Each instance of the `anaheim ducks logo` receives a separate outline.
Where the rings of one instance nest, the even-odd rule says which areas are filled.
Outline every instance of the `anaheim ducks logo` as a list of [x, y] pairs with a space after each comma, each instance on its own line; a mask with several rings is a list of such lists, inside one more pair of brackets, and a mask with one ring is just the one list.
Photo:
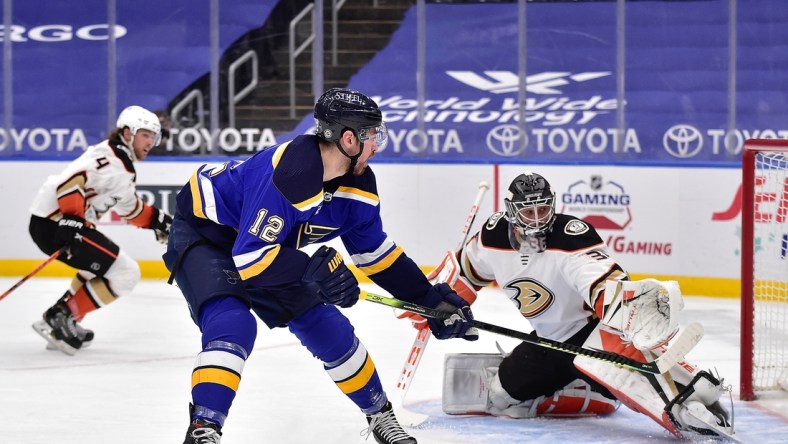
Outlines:
[[585, 233], [589, 230], [589, 226], [584, 222], [580, 220], [572, 220], [565, 226], [564, 232], [569, 235], [579, 235]]
[[527, 318], [533, 318], [538, 316], [547, 310], [555, 300], [554, 294], [547, 288], [538, 281], [531, 279], [517, 279], [505, 285], [503, 288], [512, 290], [516, 293], [510, 297], [515, 303], [523, 316]]
[[494, 213], [489, 219], [487, 223], [486, 227], [488, 230], [492, 230], [497, 224], [499, 220], [502, 220], [505, 213], [502, 211], [500, 212]]

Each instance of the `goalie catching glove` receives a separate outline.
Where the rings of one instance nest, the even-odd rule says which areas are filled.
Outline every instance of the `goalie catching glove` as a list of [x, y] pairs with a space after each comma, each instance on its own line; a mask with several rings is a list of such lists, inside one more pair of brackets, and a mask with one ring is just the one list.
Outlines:
[[678, 313], [684, 308], [683, 300], [677, 281], [659, 281], [652, 278], [638, 281], [607, 281], [601, 306], [596, 309], [603, 326], [619, 335], [640, 350], [649, 350], [659, 347], [671, 339], [678, 330]]
[[331, 304], [346, 308], [355, 304], [359, 300], [360, 290], [356, 278], [347, 267], [340, 253], [333, 248], [322, 245], [310, 258], [302, 278], [302, 282], [304, 286], [326, 304]]

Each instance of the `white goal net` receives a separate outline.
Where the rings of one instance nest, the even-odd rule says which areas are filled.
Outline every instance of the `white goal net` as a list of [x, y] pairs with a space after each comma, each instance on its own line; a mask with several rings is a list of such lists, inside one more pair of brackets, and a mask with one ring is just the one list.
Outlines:
[[743, 163], [742, 214], [742, 318], [741, 395], [743, 399], [754, 399], [759, 392], [784, 389], [788, 391], [788, 141], [766, 140], [749, 140], [745, 145]]

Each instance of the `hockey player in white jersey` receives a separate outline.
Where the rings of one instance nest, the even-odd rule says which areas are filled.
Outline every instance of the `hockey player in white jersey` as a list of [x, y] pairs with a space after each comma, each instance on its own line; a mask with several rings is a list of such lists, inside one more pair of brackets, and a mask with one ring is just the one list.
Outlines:
[[172, 218], [163, 211], [144, 202], [136, 193], [136, 179], [135, 162], [145, 160], [150, 150], [159, 143], [161, 131], [158, 117], [140, 106], [129, 106], [119, 114], [116, 127], [107, 139], [89, 148], [60, 173], [49, 177], [39, 191], [32, 205], [29, 233], [36, 244], [47, 256], [65, 247], [57, 259], [79, 270], [65, 294], [43, 314], [43, 318], [33, 324], [33, 329], [49, 342], [48, 348], [56, 348], [70, 355], [89, 345], [95, 334], [79, 324], [86, 314], [104, 306], [131, 292], [140, 279], [140, 268], [136, 261], [105, 235], [96, 229], [96, 222], [111, 209], [135, 226], [153, 230], [158, 241], [166, 243]]
[[[653, 360], [678, 330], [677, 316], [683, 304], [677, 283], [653, 280], [630, 281], [628, 275], [610, 256], [607, 246], [591, 225], [573, 216], [555, 213], [555, 195], [546, 179], [538, 174], [527, 172], [513, 179], [505, 199], [506, 210], [492, 215], [459, 252], [449, 252], [432, 275], [439, 275], [470, 303], [475, 300], [477, 290], [496, 282], [533, 326], [533, 336], [616, 353], [644, 362]], [[615, 412], [619, 402], [650, 417], [679, 438], [687, 431], [703, 434], [732, 435], [733, 429], [728, 414], [718, 400], [725, 390], [721, 379], [686, 362], [680, 362], [664, 375], [648, 375], [603, 361], [561, 352], [522, 342], [509, 354], [457, 354], [446, 356], [443, 407], [450, 414], [479, 413], [520, 418], [548, 415], [600, 415]]]

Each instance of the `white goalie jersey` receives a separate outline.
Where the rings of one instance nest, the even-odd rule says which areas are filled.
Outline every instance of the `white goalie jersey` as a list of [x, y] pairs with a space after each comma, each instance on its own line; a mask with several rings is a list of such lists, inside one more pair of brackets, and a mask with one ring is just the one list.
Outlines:
[[462, 250], [460, 264], [464, 276], [478, 288], [496, 282], [527, 319], [540, 337], [564, 342], [586, 325], [594, 314], [593, 308], [596, 304], [607, 280], [620, 280], [628, 277], [617, 263], [610, 258], [607, 246], [592, 226], [573, 216], [558, 214], [551, 232], [544, 238], [543, 251], [524, 254], [513, 249], [509, 241], [509, 224], [501, 211], [492, 215], [480, 231], [475, 234]]
[[134, 158], [132, 151], [118, 140], [114, 141], [105, 140], [89, 148], [57, 175], [49, 176], [34, 199], [31, 209], [32, 215], [57, 220], [64, 213], [79, 216], [94, 224], [107, 212], [113, 209], [122, 217], [137, 226], [148, 228], [151, 223], [152, 208], [141, 200], [136, 193], [136, 173], [133, 162]]

